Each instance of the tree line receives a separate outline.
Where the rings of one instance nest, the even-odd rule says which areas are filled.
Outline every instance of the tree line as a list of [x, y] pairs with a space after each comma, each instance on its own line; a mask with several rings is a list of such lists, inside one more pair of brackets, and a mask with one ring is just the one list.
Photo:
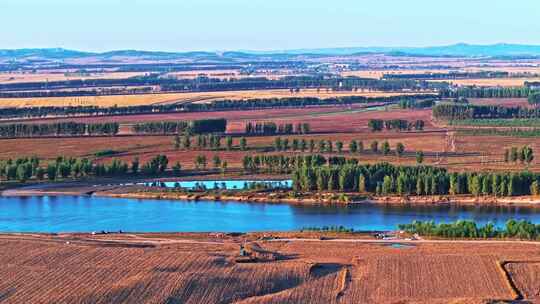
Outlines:
[[512, 147], [509, 149], [505, 149], [504, 160], [506, 162], [517, 162], [518, 160], [522, 163], [526, 163], [529, 164], [533, 161], [534, 157], [534, 153], [531, 147], [527, 146], [524, 146], [520, 148], [516, 147]]
[[[55, 180], [69, 178], [77, 178], [89, 176], [108, 177], [125, 176], [129, 174], [134, 175], [142, 174], [147, 175], [157, 175], [162, 174], [167, 170], [169, 159], [164, 155], [158, 155], [142, 165], [137, 157], [129, 164], [118, 159], [114, 159], [110, 164], [96, 163], [87, 158], [72, 158], [58, 157], [53, 161], [42, 165], [41, 161], [38, 157], [11, 159], [0, 161], [0, 177], [9, 180], [15, 180], [23, 182], [33, 178], [40, 180], [46, 179]], [[172, 168], [180, 167], [179, 162]], [[172, 170], [175, 174], [180, 172]]]
[[502, 118], [506, 119], [513, 118], [540, 118], [540, 108], [509, 107], [490, 105], [476, 105], [460, 103], [455, 103], [443, 102], [445, 103], [440, 103], [433, 107], [432, 113], [436, 119], [453, 120], [476, 119], [489, 119]]
[[412, 79], [433, 80], [437, 80], [446, 79], [450, 80], [459, 79], [482, 78], [506, 78], [510, 76], [510, 72], [500, 71], [481, 71], [477, 72], [459, 72], [437, 73], [426, 73], [404, 74], [383, 74], [383, 79]]
[[468, 87], [463, 87], [448, 89], [443, 89], [439, 91], [440, 97], [445, 98], [458, 98], [462, 97], [469, 98], [527, 98], [532, 91], [529, 87], [525, 86], [521, 87], [486, 87], [466, 86]]
[[526, 171], [519, 173], [510, 172], [494, 173], [473, 172], [461, 173], [449, 173], [445, 169], [426, 166], [396, 166], [386, 163], [360, 165], [354, 160], [347, 160], [344, 164], [320, 165], [312, 166], [308, 165], [296, 166], [293, 172], [293, 188], [298, 191], [330, 191], [363, 192], [373, 193], [379, 195], [458, 195], [465, 194], [478, 196], [485, 195], [499, 196], [536, 195], [540, 192], [539, 187], [540, 175]]
[[[34, 118], [52, 116], [78, 116], [82, 115], [93, 116], [127, 115], [157, 113], [194, 112], [217, 111], [262, 109], [275, 108], [293, 108], [315, 106], [330, 106], [334, 105], [341, 106], [356, 104], [379, 103], [393, 103], [400, 100], [403, 96], [379, 97], [347, 96], [320, 99], [315, 97], [297, 97], [277, 98], [238, 100], [227, 99], [214, 101], [210, 103], [200, 103], [148, 105], [103, 107], [91, 106], [70, 106], [20, 107], [0, 108], [0, 116], [6, 118]], [[408, 98], [421, 100], [428, 98], [432, 98], [436, 95], [422, 94], [409, 96]]]
[[370, 119], [368, 122], [368, 126], [371, 131], [374, 132], [382, 131], [383, 129], [390, 130], [405, 131], [409, 131], [413, 129], [419, 131], [423, 130], [425, 124], [423, 120], [417, 120], [413, 122], [410, 122], [406, 120], [398, 119], [387, 120], [375, 119]]
[[515, 238], [533, 240], [537, 240], [540, 236], [540, 225], [536, 225], [526, 220], [518, 221], [512, 219], [507, 221], [504, 227], [500, 228], [496, 227], [493, 223], [488, 223], [482, 226], [478, 226], [474, 221], [468, 221], [460, 220], [450, 223], [441, 223], [437, 224], [433, 221], [415, 221], [410, 224], [403, 224], [399, 225], [399, 229], [414, 234], [418, 234], [424, 236], [430, 236], [450, 238]]
[[435, 100], [431, 99], [421, 100], [411, 99], [407, 99], [403, 98], [398, 103], [400, 108], [405, 109], [419, 109], [428, 108], [432, 107], [435, 103]]
[[245, 126], [245, 133], [248, 134], [266, 135], [287, 134], [308, 134], [311, 129], [309, 123], [297, 123], [295, 126], [291, 123], [277, 124], [273, 122], [248, 122]]
[[85, 123], [69, 122], [59, 122], [57, 123], [35, 124], [25, 124], [21, 123], [13, 124], [0, 124], [0, 137], [8, 138], [27, 137], [54, 136], [73, 136], [100, 135], [113, 136], [117, 134], [119, 130], [119, 123], [93, 123], [89, 124]]
[[225, 148], [228, 152], [238, 148], [243, 151], [246, 151], [248, 148], [248, 143], [246, 137], [241, 137], [238, 142], [238, 145], [234, 145], [233, 138], [232, 136], [224, 137], [218, 134], [201, 134], [194, 138], [191, 134], [186, 134], [181, 136], [180, 134], [176, 134], [174, 138], [173, 144], [175, 149], [177, 150], [181, 149], [188, 150], [195, 148], [201, 150], [207, 149], [216, 150], [220, 150], [222, 147], [222, 139], [225, 138]]
[[146, 122], [138, 123], [132, 126], [132, 131], [136, 134], [164, 134], [162, 135], [181, 134], [185, 133], [188, 134], [215, 133], [225, 133], [227, 125], [227, 120], [221, 118], [219, 119], [208, 119], [189, 121], [173, 121], [151, 122]]
[[[288, 138], [276, 137], [273, 144], [273, 149], [276, 151], [293, 151], [308, 152], [312, 153], [316, 152], [321, 153], [343, 153], [345, 145], [342, 141], [334, 141], [321, 139], [317, 141], [313, 139], [307, 140], [303, 138], [300, 139], [294, 138], [292, 140]], [[389, 142], [385, 141], [381, 144], [375, 140], [370, 143], [369, 151], [373, 153], [381, 153], [385, 156], [391, 154], [391, 148]], [[348, 150], [349, 154], [364, 153], [366, 152], [363, 141], [351, 140], [348, 145]], [[395, 147], [395, 154], [399, 157], [405, 153], [405, 147], [402, 143], [398, 142]]]
[[528, 98], [528, 103], [532, 105], [536, 105], [540, 104], [540, 92], [534, 92], [530, 94]]
[[429, 89], [445, 88], [447, 85], [443, 83], [435, 83], [421, 80], [403, 79], [379, 79], [352, 77], [296, 76], [289, 76], [278, 79], [271, 79], [263, 77], [239, 78], [222, 79], [218, 78], [198, 77], [194, 79], [183, 79], [162, 77], [158, 73], [145, 76], [137, 76], [125, 79], [98, 79], [24, 83], [14, 83], [0, 84], [0, 97], [7, 98], [53, 97], [72, 96], [94, 96], [106, 94], [119, 94], [148, 93], [158, 86], [160, 92], [201, 92], [247, 90], [270, 89], [318, 89], [327, 88], [341, 91], [345, 90], [350, 91], [361, 89], [365, 89], [381, 91], [397, 91], [406, 90], [419, 91]]

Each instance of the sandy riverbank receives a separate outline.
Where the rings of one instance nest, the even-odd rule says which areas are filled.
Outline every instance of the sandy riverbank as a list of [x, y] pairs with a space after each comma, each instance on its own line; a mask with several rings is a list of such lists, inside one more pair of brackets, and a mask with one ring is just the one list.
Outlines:
[[333, 204], [346, 205], [366, 203], [373, 203], [403, 205], [411, 204], [416, 205], [438, 205], [445, 204], [468, 205], [540, 207], [540, 197], [528, 196], [504, 197], [460, 195], [453, 196], [447, 195], [421, 196], [375, 196], [370, 194], [352, 193], [295, 193], [281, 190], [277, 191], [225, 191], [187, 192], [135, 185], [133, 183], [117, 184], [108, 183], [96, 184], [92, 181], [84, 182], [56, 183], [45, 183], [4, 190], [1, 196], [55, 196], [66, 195], [70, 196], [87, 195], [122, 198], [179, 200], [200, 201], [204, 200], [211, 201], [227, 201], [273, 203], [296, 204], [300, 205]]
[[354, 204], [371, 203], [403, 205], [411, 204], [416, 205], [432, 205], [451, 204], [460, 205], [511, 206], [540, 207], [540, 198], [531, 196], [507, 197], [497, 197], [485, 196], [477, 197], [468, 195], [450, 196], [443, 196], [439, 195], [431, 196], [374, 196], [369, 194], [349, 193], [312, 193], [296, 195], [292, 195], [292, 192], [283, 191], [263, 192], [239, 192], [232, 194], [227, 194], [231, 192], [189, 192], [161, 191], [153, 189], [129, 188], [130, 187], [96, 192], [94, 195], [123, 198], [152, 199], [183, 200], [198, 201], [206, 200], [209, 201], [229, 201], [248, 202], [281, 203], [305, 205], [327, 204], [350, 205]]

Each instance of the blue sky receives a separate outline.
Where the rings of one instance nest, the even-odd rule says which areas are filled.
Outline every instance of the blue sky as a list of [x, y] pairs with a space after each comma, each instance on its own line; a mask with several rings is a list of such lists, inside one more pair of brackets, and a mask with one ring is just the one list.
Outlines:
[[346, 47], [361, 46], [422, 46], [451, 44], [459, 42], [482, 44], [504, 42], [511, 43], [540, 44], [540, 0], [335, 0], [331, 1], [305, 0], [0, 0], [0, 48], [47, 47], [58, 47], [94, 51], [129, 49], [177, 51], [202, 50], [270, 50], [304, 48]]

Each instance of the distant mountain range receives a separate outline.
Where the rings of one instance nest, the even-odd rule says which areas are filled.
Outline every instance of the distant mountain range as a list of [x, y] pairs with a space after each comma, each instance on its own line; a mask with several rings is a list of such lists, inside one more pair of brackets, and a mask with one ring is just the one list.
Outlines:
[[376, 53], [394, 55], [471, 57], [540, 57], [540, 45], [503, 44], [477, 45], [461, 43], [455, 45], [423, 47], [362, 47], [340, 48], [302, 49], [274, 51], [244, 51], [222, 52], [166, 52], [127, 50], [112, 51], [100, 53], [71, 50], [59, 48], [27, 49], [0, 50], [0, 58], [16, 60], [25, 59], [45, 59], [54, 60], [78, 58], [93, 57], [104, 59], [116, 57], [132, 57], [154, 59], [169, 59], [192, 58], [211, 59], [263, 57], [317, 56], [334, 55], [344, 56], [351, 55]]
[[467, 57], [492, 56], [540, 56], [540, 45], [505, 44], [505, 43], [486, 45], [477, 45], [462, 43], [452, 45], [421, 47], [362, 47], [340, 48], [307, 49], [289, 50], [274, 52], [247, 52], [257, 54], [293, 54], [297, 55], [304, 54], [309, 54], [326, 55], [330, 54], [337, 55], [350, 55], [366, 53], [400, 54], [405, 55], [434, 56], [462, 56]]

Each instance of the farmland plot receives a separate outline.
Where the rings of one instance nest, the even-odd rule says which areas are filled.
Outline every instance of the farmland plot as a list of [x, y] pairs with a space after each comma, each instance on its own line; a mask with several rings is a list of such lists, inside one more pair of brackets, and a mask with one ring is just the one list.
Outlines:
[[506, 270], [508, 271], [514, 283], [519, 291], [525, 299], [534, 300], [540, 300], [540, 262], [511, 262], [505, 265]]

